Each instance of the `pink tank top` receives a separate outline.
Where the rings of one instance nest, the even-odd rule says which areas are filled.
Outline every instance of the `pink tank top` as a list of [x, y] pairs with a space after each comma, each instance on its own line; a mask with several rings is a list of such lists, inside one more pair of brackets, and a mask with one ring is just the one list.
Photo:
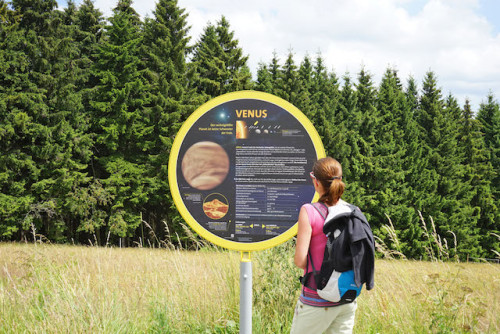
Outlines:
[[[323, 259], [325, 246], [327, 241], [327, 237], [323, 232], [324, 219], [318, 211], [312, 204], [305, 204], [304, 206], [307, 212], [312, 231], [309, 249], [316, 270], [320, 270]], [[316, 284], [311, 274], [308, 284], [312, 288], [305, 287], [305, 285], [299, 298], [301, 302], [307, 305], [319, 307], [327, 307], [336, 306], [340, 304], [325, 300], [318, 296], [316, 289]], [[312, 272], [312, 266], [309, 260], [307, 271], [304, 269], [304, 275], [308, 272]]]
[[[309, 249], [309, 251], [313, 260], [316, 270], [320, 270], [324, 255], [324, 251], [327, 240], [326, 236], [323, 232], [324, 219], [318, 211], [312, 204], [303, 205], [306, 209], [312, 230], [311, 239]], [[309, 283], [310, 287], [316, 288], [316, 284], [311, 276]], [[312, 272], [312, 266], [309, 260], [307, 270], [308, 271], [304, 270], [304, 274], [307, 272]], [[303, 288], [308, 292], [315, 292], [316, 289], [313, 290], [306, 287]]]

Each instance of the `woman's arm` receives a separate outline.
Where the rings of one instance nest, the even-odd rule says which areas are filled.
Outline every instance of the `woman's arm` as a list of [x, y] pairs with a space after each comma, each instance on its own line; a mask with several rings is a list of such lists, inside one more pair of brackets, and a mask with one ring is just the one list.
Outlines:
[[298, 226], [298, 230], [296, 244], [296, 248], [295, 252], [294, 261], [295, 265], [300, 268], [305, 269], [307, 262], [307, 256], [311, 237], [312, 229], [308, 218], [307, 211], [303, 206], [299, 213]]

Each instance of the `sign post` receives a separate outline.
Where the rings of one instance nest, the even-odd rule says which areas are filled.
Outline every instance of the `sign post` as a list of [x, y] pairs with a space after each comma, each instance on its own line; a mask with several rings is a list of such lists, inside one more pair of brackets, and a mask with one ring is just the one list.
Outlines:
[[252, 333], [252, 275], [251, 252], [274, 247], [292, 238], [297, 232], [297, 222], [299, 210], [302, 204], [310, 202], [317, 196], [309, 179], [309, 174], [315, 161], [326, 155], [320, 138], [311, 122], [295, 107], [282, 99], [267, 93], [252, 91], [242, 91], [223, 95], [209, 101], [200, 107], [185, 121], [174, 140], [169, 158], [168, 169], [169, 184], [174, 202], [183, 218], [199, 235], [217, 245], [241, 252], [240, 275], [240, 333]]
[[240, 271], [240, 334], [252, 334], [252, 271], [251, 252], [241, 252]]

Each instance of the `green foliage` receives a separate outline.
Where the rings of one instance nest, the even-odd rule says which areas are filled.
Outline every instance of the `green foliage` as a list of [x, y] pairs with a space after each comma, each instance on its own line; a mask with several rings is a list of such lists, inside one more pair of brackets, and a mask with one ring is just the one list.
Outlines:
[[487, 102], [481, 104], [477, 118], [481, 126], [481, 131], [484, 135], [485, 146], [488, 148], [489, 156], [493, 169], [495, 173], [492, 180], [493, 191], [497, 201], [500, 197], [500, 104], [495, 99], [494, 95], [490, 93], [487, 98]]
[[428, 185], [426, 191], [430, 200], [425, 203], [426, 214], [434, 217], [439, 234], [451, 236], [446, 239], [452, 242], [451, 233], [456, 234], [457, 242], [465, 247], [459, 250], [462, 256], [466, 253], [475, 257], [479, 256], [478, 242], [479, 236], [477, 225], [477, 217], [470, 205], [470, 196], [472, 189], [470, 182], [464, 178], [465, 172], [463, 153], [458, 144], [459, 136], [459, 128], [460, 108], [453, 97], [449, 97], [446, 101], [442, 99], [440, 90], [437, 86], [435, 75], [430, 71], [424, 82], [424, 90], [420, 103], [420, 107], [416, 118], [421, 130], [421, 138], [427, 153], [422, 157], [428, 164], [424, 167], [429, 176]]
[[154, 19], [147, 19], [144, 28], [144, 42], [142, 52], [145, 60], [144, 67], [144, 72], [150, 88], [151, 119], [153, 123], [153, 129], [149, 136], [153, 144], [148, 151], [147, 173], [151, 176], [151, 181], [148, 186], [150, 191], [150, 196], [145, 206], [143, 217], [150, 225], [156, 235], [162, 237], [166, 234], [164, 226], [183, 235], [183, 231], [175, 222], [182, 221], [172, 201], [168, 184], [167, 163], [173, 140], [181, 124], [202, 101], [191, 84], [194, 77], [194, 69], [188, 66], [186, 59], [190, 48], [188, 44], [190, 39], [188, 35], [187, 16], [184, 9], [179, 8], [176, 1], [159, 1], [154, 12]]
[[[403, 258], [448, 259], [474, 257], [496, 257], [500, 252], [500, 207], [500, 106], [491, 92], [476, 114], [467, 101], [462, 107], [452, 95], [443, 97], [434, 72], [427, 73], [420, 90], [411, 76], [403, 86], [396, 70], [388, 68], [378, 86], [367, 69], [362, 68], [354, 78], [348, 72], [341, 77], [326, 69], [322, 55], [307, 56], [297, 63], [291, 50], [282, 60], [274, 52], [269, 62], [260, 62], [254, 83], [247, 63], [248, 59], [223, 15], [214, 25], [209, 22], [195, 44], [191, 45], [186, 10], [179, 7], [177, 0], [158, 0], [152, 17], [141, 20], [130, 0], [119, 0], [107, 22], [91, 0], [69, 1], [66, 8], [58, 10], [56, 0], [0, 0], [0, 240], [28, 240], [130, 245], [166, 245], [170, 248], [196, 246], [199, 238], [191, 235], [172, 200], [169, 189], [167, 164], [172, 143], [181, 125], [197, 107], [210, 98], [229, 92], [252, 88], [282, 97], [303, 111], [317, 129], [328, 154], [339, 160], [344, 168], [345, 199], [359, 206], [368, 218], [380, 243], [393, 246]], [[445, 256], [436, 256], [442, 249], [448, 249]], [[199, 331], [219, 329], [199, 327]], [[158, 328], [163, 328], [160, 313]]]
[[293, 316], [293, 310], [298, 298], [297, 292], [300, 291], [300, 283], [298, 278], [301, 274], [292, 261], [295, 248], [294, 242], [290, 241], [268, 250], [259, 253], [256, 263], [257, 270], [254, 280], [257, 282], [253, 291], [253, 296], [254, 306], [256, 310], [253, 322], [254, 331], [260, 333], [289, 333]]
[[6, 120], [5, 129], [6, 141], [2, 140], [2, 173], [4, 177], [7, 197], [11, 203], [19, 207], [20, 211], [7, 218], [10, 233], [20, 231], [15, 235], [22, 238], [25, 232], [19, 230], [19, 224], [30, 215], [30, 207], [42, 206], [46, 203], [54, 203], [50, 210], [33, 216], [33, 225], [50, 240], [65, 240], [63, 234], [66, 230], [70, 220], [63, 206], [66, 193], [71, 189], [88, 181], [84, 171], [89, 158], [91, 142], [88, 138], [86, 121], [82, 115], [81, 95], [75, 89], [80, 73], [77, 65], [78, 52], [71, 39], [72, 32], [72, 20], [71, 7], [64, 13], [55, 10], [56, 1], [13, 1], [12, 5], [15, 12], [11, 17], [18, 17], [10, 27], [2, 26], [2, 31], [10, 30], [2, 48], [6, 66], [1, 74], [2, 117]]
[[193, 62], [196, 69], [196, 77], [193, 85], [197, 88], [198, 93], [207, 95], [209, 97], [215, 97], [228, 92], [249, 89], [251, 76], [246, 64], [248, 57], [243, 55], [243, 51], [238, 45], [238, 40], [234, 38], [234, 32], [230, 31], [229, 23], [223, 15], [216, 25], [208, 24], [198, 42], [194, 47], [193, 56]]
[[[473, 181], [479, 188], [476, 193], [475, 200], [481, 211], [481, 218], [479, 222], [481, 229], [482, 243], [484, 251], [490, 253], [492, 252], [498, 256], [500, 249], [500, 230], [500, 211], [498, 201], [500, 198], [500, 104], [495, 100], [494, 95], [490, 93], [487, 98], [487, 102], [481, 104], [477, 117], [479, 129], [479, 133], [476, 133], [475, 124], [471, 125], [474, 138], [474, 151], [471, 152], [471, 158], [470, 167], [473, 173], [477, 173]], [[484, 139], [484, 145], [481, 139]], [[491, 181], [490, 185], [487, 181]]]

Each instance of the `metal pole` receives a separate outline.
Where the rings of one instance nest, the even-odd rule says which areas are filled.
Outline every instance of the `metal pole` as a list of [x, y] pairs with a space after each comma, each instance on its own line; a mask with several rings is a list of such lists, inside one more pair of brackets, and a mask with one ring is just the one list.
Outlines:
[[251, 252], [241, 252], [240, 271], [240, 334], [252, 334], [252, 273]]

